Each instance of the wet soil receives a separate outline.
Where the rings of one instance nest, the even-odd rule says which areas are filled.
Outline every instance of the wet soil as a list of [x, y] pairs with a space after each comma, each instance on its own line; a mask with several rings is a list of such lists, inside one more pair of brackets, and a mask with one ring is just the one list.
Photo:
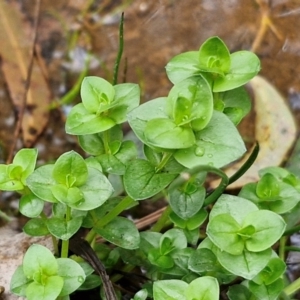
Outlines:
[[[171, 85], [166, 76], [164, 68], [170, 58], [181, 52], [198, 49], [200, 44], [207, 38], [214, 35], [220, 36], [232, 51], [244, 49], [249, 50], [258, 32], [261, 19], [261, 11], [255, 0], [238, 1], [204, 0], [200, 1], [186, 0], [175, 1], [169, 0], [151, 1], [104, 1], [103, 9], [97, 12], [103, 3], [95, 0], [92, 9], [82, 16], [85, 1], [59, 1], [43, 1], [40, 20], [38, 43], [47, 66], [49, 81], [53, 98], [59, 98], [72, 86], [82, 70], [85, 51], [88, 47], [94, 56], [89, 74], [111, 78], [118, 47], [118, 29], [121, 10], [125, 11], [124, 54], [120, 70], [119, 81], [138, 82], [142, 89], [142, 101], [166, 95]], [[286, 0], [272, 0], [270, 4], [270, 15], [281, 36], [280, 40], [269, 30], [255, 53], [261, 58], [262, 67], [261, 74], [277, 87], [289, 102], [299, 124], [300, 94], [300, 33], [298, 29], [300, 24], [298, 1]], [[74, 140], [63, 133], [63, 120], [59, 123], [60, 115], [54, 112], [48, 127], [43, 136], [36, 141], [41, 150], [40, 154], [46, 160], [55, 158], [61, 153], [74, 146]], [[0, 138], [5, 153], [10, 145], [12, 136], [8, 133], [14, 125], [14, 113], [4, 82], [0, 82], [1, 123]], [[33, 19], [34, 1], [19, 1], [21, 10], [29, 20]], [[69, 39], [76, 30], [80, 33], [73, 58]], [[126, 60], [126, 75], [124, 73]]]

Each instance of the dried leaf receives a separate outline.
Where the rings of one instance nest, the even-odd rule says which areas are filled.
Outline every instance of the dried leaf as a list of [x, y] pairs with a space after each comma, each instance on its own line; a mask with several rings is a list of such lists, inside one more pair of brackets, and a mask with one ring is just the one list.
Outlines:
[[[270, 166], [279, 166], [286, 158], [288, 152], [292, 146], [296, 138], [297, 130], [293, 116], [286, 104], [283, 98], [275, 88], [266, 80], [260, 76], [256, 76], [250, 82], [254, 95], [255, 127], [255, 140], [260, 144], [260, 151], [255, 162], [247, 172], [238, 180], [228, 187], [232, 189], [240, 188], [247, 183], [258, 181], [259, 178], [258, 171], [263, 168]], [[246, 153], [245, 157], [226, 170], [226, 174], [230, 176], [234, 174], [246, 160], [250, 156]], [[212, 186], [216, 185], [215, 181]]]
[[[25, 91], [24, 83], [26, 79], [28, 66], [30, 59], [30, 50], [32, 46], [32, 40], [28, 38], [25, 30], [28, 25], [22, 18], [22, 16], [18, 10], [14, 8], [11, 4], [7, 4], [4, 0], [0, 0], [0, 41], [1, 39], [0, 55], [2, 59], [2, 69], [10, 94], [13, 103], [18, 111], [22, 103], [23, 96]], [[49, 112], [50, 92], [46, 82], [41, 72], [36, 60], [33, 65], [30, 87], [28, 91], [25, 111], [22, 124], [22, 132], [25, 147], [30, 147], [35, 141], [37, 137], [44, 129], [49, 119]]]

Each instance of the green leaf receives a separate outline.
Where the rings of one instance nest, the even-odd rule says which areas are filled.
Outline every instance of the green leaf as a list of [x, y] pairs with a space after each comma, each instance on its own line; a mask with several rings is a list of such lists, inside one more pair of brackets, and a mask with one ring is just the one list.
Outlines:
[[87, 134], [93, 134], [99, 132], [105, 131], [111, 128], [115, 125], [125, 122], [127, 113], [135, 107], [138, 106], [140, 93], [138, 85], [129, 83], [113, 86], [108, 82], [102, 78], [90, 76], [84, 79], [81, 89], [82, 103], [75, 105], [72, 109], [67, 119], [66, 126], [66, 132], [72, 134], [80, 135]]
[[165, 173], [156, 173], [155, 167], [145, 160], [138, 159], [133, 161], [128, 165], [124, 175], [124, 186], [126, 191], [130, 197], [136, 200], [141, 200], [152, 197], [158, 193], [166, 187], [177, 175]]
[[79, 135], [78, 138], [79, 143], [81, 148], [86, 152], [92, 155], [99, 155], [105, 153], [104, 144], [103, 145], [102, 135], [99, 133], [94, 133], [96, 134], [91, 134]]
[[241, 229], [241, 225], [229, 214], [223, 213], [225, 214], [220, 214], [210, 219], [207, 228], [207, 234], [211, 241], [216, 245], [223, 251], [225, 251], [233, 255], [241, 255], [244, 249], [244, 240], [240, 237], [238, 233]]
[[223, 76], [217, 77], [214, 81], [213, 88], [213, 92], [221, 92], [233, 89], [241, 86], [246, 83], [256, 75], [257, 75], [260, 70], [260, 62], [258, 57], [254, 53], [247, 51], [238, 51], [230, 55], [231, 62], [230, 69], [223, 78]]
[[40, 218], [34, 218], [29, 220], [28, 220], [26, 224], [24, 225], [23, 230], [25, 233], [31, 236], [44, 236], [50, 233], [46, 225], [44, 220]]
[[[23, 269], [25, 276], [33, 280], [42, 282], [44, 279], [42, 275], [47, 276], [52, 276], [57, 274], [58, 266], [55, 258], [49, 249], [43, 246], [36, 244], [32, 244], [28, 249], [23, 259]], [[36, 277], [40, 275], [40, 278]]]
[[32, 282], [32, 280], [27, 278], [24, 273], [23, 270], [23, 265], [20, 265], [14, 272], [10, 282], [10, 290], [15, 294], [19, 296], [24, 297], [26, 296], [26, 290], [30, 282]]
[[212, 219], [218, 215], [223, 214], [230, 214], [241, 226], [245, 218], [249, 213], [253, 212], [258, 211], [258, 210], [257, 206], [250, 201], [245, 199], [241, 197], [230, 195], [222, 194], [224, 195], [221, 195], [210, 213], [210, 219]]
[[199, 52], [197, 51], [191, 51], [183, 53], [177, 55], [170, 60], [166, 66], [166, 69], [167, 75], [170, 81], [174, 84], [178, 83], [183, 80], [191, 76], [198, 74], [200, 74], [199, 63]]
[[116, 125], [115, 121], [110, 118], [106, 116], [99, 115], [99, 116], [94, 113], [89, 113], [81, 102], [73, 107], [67, 118], [65, 128], [66, 133], [76, 135], [93, 134], [108, 130], [109, 129]]
[[187, 239], [188, 243], [189, 244], [193, 246], [196, 246], [198, 243], [199, 237], [200, 239], [199, 228], [191, 229], [186, 228], [184, 229], [183, 230], [183, 231]]
[[128, 115], [128, 121], [131, 127], [136, 135], [144, 144], [148, 144], [144, 133], [148, 122], [152, 119], [168, 119], [168, 115], [166, 111], [166, 97], [162, 97], [160, 98], [154, 99], [143, 104], [132, 110]]
[[90, 290], [95, 288], [101, 285], [102, 283], [102, 282], [99, 276], [94, 274], [93, 274], [86, 276], [84, 283], [77, 289], [80, 290]]
[[45, 279], [44, 284], [39, 283], [37, 282], [33, 282], [29, 284], [26, 290], [26, 297], [29, 299], [50, 300], [56, 299], [60, 293], [63, 286], [63, 279], [59, 276], [50, 276]]
[[190, 273], [188, 266], [189, 259], [191, 256], [195, 251], [195, 249], [186, 247], [188, 248], [180, 249], [175, 251], [170, 254], [174, 261], [175, 265], [181, 273], [182, 275], [186, 275]]
[[67, 258], [59, 258], [57, 259], [58, 269], [58, 275], [63, 278], [63, 287], [61, 291], [59, 296], [65, 296], [70, 294], [76, 290], [82, 285], [85, 280], [86, 277], [84, 271], [78, 263], [71, 259]]
[[228, 118], [221, 112], [214, 111], [213, 115], [209, 123], [203, 130], [199, 131], [195, 134], [196, 138], [196, 144], [190, 148], [177, 150], [174, 155], [175, 159], [181, 164], [188, 168], [192, 168], [199, 165], [212, 165], [218, 168], [222, 167], [241, 157], [246, 149], [244, 144], [236, 128]]
[[83, 200], [76, 203], [68, 203], [68, 206], [78, 210], [91, 210], [100, 206], [113, 194], [113, 189], [110, 183], [106, 177], [102, 173], [96, 169], [88, 167], [88, 177], [86, 182], [84, 185], [80, 186], [80, 190], [83, 195]]
[[126, 249], [135, 249], [139, 247], [140, 239], [139, 233], [134, 223], [130, 220], [126, 218], [122, 217], [117, 217], [109, 223], [103, 227], [97, 227], [97, 224], [94, 228], [95, 231], [105, 239], [113, 244]]
[[163, 118], [157, 119], [153, 119], [147, 122], [145, 129], [144, 134], [146, 140], [146, 144], [150, 145], [150, 146], [168, 149], [179, 149], [191, 147], [195, 142], [195, 137], [192, 129], [188, 127], [178, 126], [170, 119]]
[[252, 234], [250, 238], [245, 241], [246, 248], [250, 251], [257, 252], [265, 250], [275, 244], [276, 241], [280, 239], [285, 229], [286, 225], [282, 217], [273, 212], [265, 210], [260, 210], [248, 214], [244, 220], [243, 227], [251, 225], [255, 227], [255, 233]]
[[97, 161], [101, 164], [102, 167], [104, 172], [107, 173], [119, 175], [123, 175], [125, 172], [126, 167], [121, 161], [117, 159], [115, 155], [109, 154], [102, 154], [96, 157]]
[[283, 275], [286, 270], [286, 265], [282, 260], [277, 257], [272, 257], [269, 261], [267, 265], [257, 276], [252, 279], [252, 281], [259, 285], [265, 284], [266, 285], [270, 285]]
[[205, 276], [196, 279], [191, 282], [188, 287], [186, 291], [186, 296], [187, 300], [207, 300], [205, 299], [214, 300], [219, 300], [219, 285], [217, 279], [213, 277], [209, 276]]
[[51, 190], [54, 196], [59, 202], [69, 205], [74, 204], [72, 205], [79, 203], [83, 201], [83, 194], [78, 187], [71, 187], [69, 188], [62, 184], [56, 184], [58, 185], [54, 185]]
[[251, 299], [252, 300], [257, 300], [255, 299], [254, 299], [252, 294], [247, 287], [241, 284], [237, 285], [237, 284], [229, 287], [227, 294], [229, 299], [232, 300], [247, 300]]
[[260, 300], [276, 300], [283, 290], [284, 288], [284, 283], [282, 278], [279, 278], [274, 282], [268, 285], [259, 285], [251, 281], [249, 283], [249, 288], [252, 293]]
[[149, 261], [152, 265], [157, 266], [163, 272], [165, 272], [168, 268], [168, 272], [173, 266], [174, 268], [174, 262], [173, 258], [169, 255], [167, 255], [161, 254], [159, 249], [151, 249], [148, 253], [147, 257]]
[[201, 209], [195, 214], [191, 217], [187, 219], [183, 219], [173, 212], [171, 212], [170, 216], [169, 216], [172, 222], [178, 227], [183, 229], [192, 230], [199, 228], [201, 224], [205, 221], [208, 215], [207, 211], [205, 209]]
[[191, 270], [194, 272], [202, 274], [206, 272], [212, 272], [216, 270], [220, 267], [219, 263], [218, 263], [216, 255], [209, 249], [205, 248], [200, 248], [193, 252], [190, 257], [188, 263], [190, 271]]
[[154, 282], [153, 287], [153, 296], [154, 300], [186, 300], [185, 294], [188, 287], [188, 285], [186, 282], [179, 280], [159, 280]]
[[175, 250], [183, 249], [187, 247], [187, 241], [185, 236], [182, 230], [174, 228], [173, 228], [164, 233], [160, 239], [160, 254], [165, 255]]
[[54, 203], [58, 202], [57, 201], [57, 199], [53, 196], [52, 191], [52, 186], [56, 184], [55, 180], [52, 178], [52, 174], [54, 166], [55, 165], [45, 165], [38, 168], [28, 177], [26, 182], [31, 191], [38, 197], [43, 200]]
[[114, 105], [109, 111], [109, 116], [117, 123], [115, 124], [120, 124], [126, 121], [127, 121], [127, 115], [128, 113], [139, 105], [140, 97], [140, 90], [138, 85], [137, 84], [129, 83], [122, 83], [124, 84], [119, 84], [114, 86], [115, 92]]
[[249, 95], [243, 86], [223, 93], [221, 95], [222, 102], [224, 103], [224, 108], [223, 113], [226, 114], [229, 119], [233, 122], [235, 126], [239, 124], [242, 119], [250, 112], [251, 107], [251, 103]]
[[205, 199], [206, 193], [206, 191], [204, 187], [200, 186], [201, 187], [196, 187], [196, 190], [190, 193], [176, 189], [171, 190], [169, 197], [170, 197], [169, 202], [172, 209], [179, 217], [186, 220], [194, 216], [202, 207]]
[[187, 220], [186, 229], [189, 230], [193, 230], [199, 228], [205, 221], [207, 219], [208, 213], [205, 209], [202, 209], [197, 212], [197, 213]]
[[[236, 279], [237, 276], [235, 275], [231, 272], [226, 269], [217, 261], [214, 265], [214, 269], [203, 273], [199, 272], [202, 275], [206, 275], [213, 276], [218, 279], [219, 283], [222, 284], [227, 284], [232, 283], [232, 281]], [[215, 256], [217, 258], [219, 250], [219, 248], [207, 237], [199, 244], [198, 249], [206, 249], [211, 251]], [[204, 256], [203, 260], [204, 262], [205, 258]], [[209, 264], [207, 268], [210, 268]], [[211, 264], [211, 262], [208, 263]]]
[[[1, 164], [0, 167], [0, 189], [4, 191], [16, 191], [21, 190], [25, 187], [24, 186], [20, 180], [22, 169], [20, 166], [7, 165]], [[11, 178], [9, 171], [11, 170], [12, 166], [18, 169], [17, 170], [17, 171], [14, 177], [15, 178]], [[15, 176], [18, 176], [16, 179]]]
[[51, 234], [59, 239], [64, 240], [68, 240], [78, 231], [81, 226], [82, 222], [82, 217], [73, 218], [67, 222], [65, 218], [58, 218], [53, 217], [49, 219], [48, 219], [46, 223], [48, 229]]
[[162, 236], [162, 234], [158, 232], [144, 231], [140, 233], [141, 242], [140, 243], [140, 248], [146, 255], [151, 249], [155, 248], [159, 248], [160, 240]]
[[262, 199], [267, 198], [275, 197], [279, 195], [280, 191], [279, 183], [277, 179], [271, 174], [269, 173], [267, 173], [263, 175], [257, 184], [256, 189], [256, 193], [258, 196], [258, 197]]
[[88, 174], [86, 163], [82, 157], [77, 153], [73, 151], [69, 151], [61, 155], [58, 159], [54, 165], [52, 176], [58, 183], [63, 184], [68, 187], [79, 186], [83, 185], [86, 182]]
[[240, 191], [239, 196], [249, 200], [256, 204], [260, 209], [265, 209], [270, 210], [278, 214], [281, 214], [289, 212], [296, 206], [299, 201], [299, 192], [295, 188], [284, 182], [279, 182], [280, 194], [277, 196], [262, 199], [257, 196], [256, 191], [257, 187], [257, 183], [250, 183], [245, 185]]
[[129, 163], [131, 160], [136, 159], [137, 155], [137, 149], [135, 143], [132, 141], [125, 141], [121, 143], [119, 148], [117, 152], [115, 154], [116, 158], [120, 161], [125, 165]]
[[22, 175], [21, 180], [24, 185], [25, 185], [25, 181], [28, 176], [34, 171], [36, 163], [37, 157], [38, 152], [37, 149], [20, 149], [16, 154], [14, 158], [12, 163], [13, 165], [17, 165], [22, 167]]
[[91, 156], [89, 156], [89, 157], [85, 159], [85, 161], [87, 165], [87, 167], [95, 168], [96, 169], [102, 173], [103, 171], [103, 169], [100, 163], [96, 158], [97, 157]]
[[163, 155], [161, 152], [159, 152], [152, 148], [146, 145], [144, 145], [143, 151], [144, 149], [144, 154], [149, 162], [153, 165], [156, 166], [158, 166], [162, 159]]
[[134, 296], [133, 300], [146, 300], [148, 296], [148, 293], [146, 289], [141, 289], [143, 290], [138, 291]]
[[193, 75], [197, 75], [201, 73], [211, 84], [213, 88], [213, 92], [221, 92], [234, 89], [243, 85], [255, 76], [260, 71], [260, 62], [258, 58], [255, 54], [248, 51], [240, 51], [229, 55], [228, 49], [222, 40], [217, 37], [212, 37], [205, 41], [200, 48], [199, 52], [193, 51], [180, 54], [174, 57], [166, 66], [167, 74], [172, 83], [177, 83]]
[[250, 252], [245, 249], [241, 255], [233, 255], [228, 253], [224, 251], [218, 250], [217, 257], [221, 265], [231, 273], [244, 278], [250, 280], [256, 276], [267, 264], [270, 258], [272, 252], [271, 247], [261, 252]]
[[175, 86], [171, 89], [167, 99], [167, 108], [168, 114], [174, 121], [177, 125], [181, 126], [190, 123], [193, 130], [198, 131], [206, 127], [212, 116], [213, 110], [213, 98], [211, 90], [208, 84], [205, 79], [201, 76], [193, 76], [182, 81], [174, 85]]
[[22, 214], [30, 218], [38, 217], [43, 210], [44, 206], [44, 201], [40, 199], [33, 194], [28, 194], [22, 196], [19, 203], [19, 209]]
[[84, 78], [82, 82], [81, 89], [81, 94], [82, 102], [87, 111], [91, 113], [98, 113], [104, 111], [108, 109], [115, 96], [115, 91], [112, 85], [107, 81], [102, 78], [94, 76], [89, 76]]
[[137, 152], [135, 144], [131, 141], [124, 141], [120, 146], [116, 154], [103, 154], [96, 157], [96, 158], [100, 163], [102, 166], [104, 170], [104, 172], [112, 174], [121, 175], [125, 174], [126, 165], [132, 160], [136, 158], [137, 154]]
[[199, 50], [199, 59], [200, 67], [201, 71], [215, 73], [223, 75], [223, 74], [228, 72], [230, 68], [231, 64], [231, 60], [229, 51], [227, 47], [223, 41], [218, 37], [211, 37], [204, 42], [201, 46]]

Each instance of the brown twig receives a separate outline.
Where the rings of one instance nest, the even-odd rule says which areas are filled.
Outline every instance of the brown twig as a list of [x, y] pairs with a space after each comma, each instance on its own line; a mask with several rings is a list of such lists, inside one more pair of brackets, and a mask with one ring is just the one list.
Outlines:
[[18, 118], [13, 137], [14, 137], [9, 153], [6, 163], [8, 164], [12, 162], [14, 153], [19, 135], [21, 130], [23, 118], [25, 110], [28, 91], [30, 86], [32, 70], [33, 68], [34, 56], [35, 50], [35, 46], [37, 39], [37, 30], [39, 22], [40, 8], [40, 6], [41, 0], [36, 0], [34, 19], [32, 47], [30, 53], [30, 60], [27, 71], [27, 74], [24, 86], [24, 92], [21, 105], [20, 106], [18, 113]]
[[159, 218], [163, 212], [166, 208], [167, 207], [162, 207], [164, 208], [159, 209], [156, 211], [134, 222], [139, 230], [145, 229], [147, 227], [155, 223]]

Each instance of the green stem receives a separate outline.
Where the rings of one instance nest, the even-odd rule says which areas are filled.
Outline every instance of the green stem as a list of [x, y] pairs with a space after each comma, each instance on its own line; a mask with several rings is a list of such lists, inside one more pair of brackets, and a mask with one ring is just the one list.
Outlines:
[[119, 28], [119, 47], [117, 56], [114, 67], [113, 81], [113, 85], [117, 85], [119, 67], [121, 59], [123, 52], [124, 41], [123, 37], [124, 19], [124, 11], [121, 16], [121, 18]]
[[70, 240], [62, 240], [61, 256], [61, 258], [66, 258], [68, 257], [69, 241]]
[[300, 252], [300, 247], [294, 246], [285, 246], [284, 249], [286, 251]]
[[279, 245], [279, 258], [284, 261], [285, 261], [285, 247], [287, 238], [283, 236], [280, 238]]
[[8, 222], [12, 220], [12, 218], [11, 218], [6, 214], [0, 210], [0, 218], [1, 218], [6, 221]]
[[[108, 213], [101, 219], [97, 221], [97, 227], [102, 227], [109, 223], [110, 222], [117, 216], [122, 212], [128, 208], [133, 204], [135, 203], [135, 200], [134, 200], [128, 196], [126, 196], [126, 197], [122, 199], [118, 205], [117, 205]], [[85, 239], [90, 243], [91, 243], [97, 234], [94, 229], [91, 229], [89, 233], [87, 235]]]
[[[61, 256], [62, 258], [66, 258], [68, 257], [69, 247], [69, 240], [62, 240]], [[66, 222], [70, 221], [71, 217], [71, 208], [67, 206], [66, 209], [66, 216], [65, 218]]]
[[288, 296], [290, 296], [296, 292], [300, 289], [300, 278], [299, 278], [293, 282], [284, 289], [283, 292]]
[[244, 164], [239, 169], [238, 171], [229, 178], [229, 183], [227, 184], [230, 184], [237, 180], [238, 179], [252, 166], [258, 155], [259, 151], [259, 145], [256, 141], [256, 144], [251, 154]]
[[153, 226], [151, 229], [151, 231], [156, 232], [160, 232], [162, 230], [169, 219], [169, 216], [172, 211], [170, 206], [167, 206], [167, 207], [163, 212], [158, 220]]
[[216, 201], [222, 194], [228, 185], [229, 181], [229, 179], [226, 174], [222, 171], [218, 169], [210, 167], [212, 169], [207, 169], [207, 172], [210, 172], [215, 174], [221, 177], [221, 182], [217, 188], [208, 196], [206, 198], [204, 202], [204, 206], [206, 206]]
[[95, 238], [97, 234], [93, 228], [92, 228], [86, 236], [85, 239], [88, 243], [89, 241], [89, 244], [91, 244]]
[[156, 168], [156, 172], [158, 172], [162, 170], [169, 160], [173, 155], [173, 152], [165, 152], [162, 159], [159, 164]]
[[128, 196], [126, 196], [126, 197], [122, 199], [118, 205], [117, 205], [107, 214], [100, 220], [97, 223], [97, 227], [102, 227], [109, 223], [110, 222], [122, 212], [130, 207], [131, 207], [131, 205], [135, 203], [135, 200], [134, 200]]
[[57, 101], [50, 104], [50, 109], [55, 109], [63, 105], [64, 105], [68, 104], [74, 101], [78, 94], [79, 94], [82, 82], [84, 78], [87, 74], [90, 61], [90, 55], [89, 53], [87, 57], [85, 60], [85, 65], [83, 70], [80, 74], [79, 77], [71, 89], [71, 90], [66, 93], [62, 98]]

